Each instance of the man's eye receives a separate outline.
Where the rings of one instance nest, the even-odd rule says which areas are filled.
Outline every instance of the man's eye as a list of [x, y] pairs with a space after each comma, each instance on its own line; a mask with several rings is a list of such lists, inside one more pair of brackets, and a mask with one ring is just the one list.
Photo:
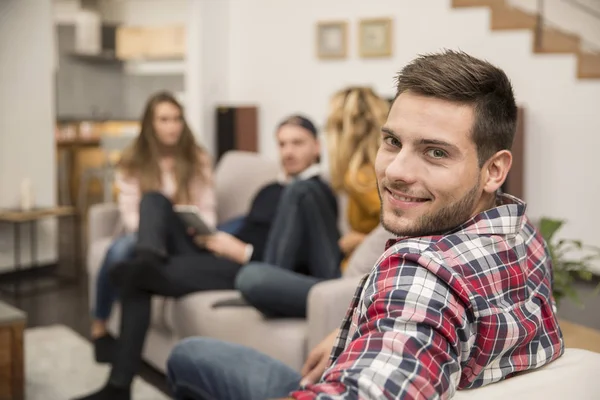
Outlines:
[[447, 153], [444, 151], [440, 149], [430, 149], [427, 154], [431, 157], [435, 159], [439, 159], [447, 157]]
[[391, 136], [389, 136], [384, 139], [384, 140], [386, 144], [396, 147], [400, 147], [401, 145], [400, 141], [396, 138]]

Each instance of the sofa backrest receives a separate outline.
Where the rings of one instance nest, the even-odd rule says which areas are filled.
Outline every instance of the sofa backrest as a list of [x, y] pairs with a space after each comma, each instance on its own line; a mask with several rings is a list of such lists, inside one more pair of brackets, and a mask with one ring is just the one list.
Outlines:
[[361, 276], [370, 272], [381, 255], [384, 253], [386, 241], [394, 237], [393, 235], [385, 230], [382, 225], [378, 225], [363, 241], [355, 250], [351, 256], [344, 272], [344, 276], [347, 277]]
[[261, 187], [275, 180], [280, 169], [279, 164], [257, 153], [233, 150], [226, 153], [222, 156], [215, 168], [215, 185], [217, 204], [217, 219], [219, 223], [244, 215], [248, 212], [253, 199]]

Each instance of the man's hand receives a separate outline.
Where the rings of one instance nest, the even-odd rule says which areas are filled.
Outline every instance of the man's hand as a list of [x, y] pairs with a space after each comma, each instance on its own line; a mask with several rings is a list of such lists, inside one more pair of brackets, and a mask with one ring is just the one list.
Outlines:
[[244, 265], [247, 261], [246, 250], [247, 244], [233, 236], [225, 232], [217, 232], [213, 234], [205, 236], [196, 236], [195, 241], [199, 246], [204, 247], [216, 255]]
[[335, 343], [335, 341], [340, 329], [336, 329], [314, 348], [310, 353], [301, 371], [302, 378], [301, 385], [314, 384], [320, 380], [328, 365], [330, 354]]
[[343, 253], [347, 255], [353, 252], [356, 247], [364, 240], [365, 236], [364, 234], [354, 231], [350, 231], [338, 240], [338, 244]]

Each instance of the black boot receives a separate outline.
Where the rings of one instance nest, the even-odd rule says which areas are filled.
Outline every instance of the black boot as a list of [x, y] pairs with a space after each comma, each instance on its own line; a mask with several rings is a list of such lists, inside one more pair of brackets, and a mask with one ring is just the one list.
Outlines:
[[108, 333], [104, 335], [93, 340], [95, 359], [97, 363], [112, 363], [113, 357], [116, 347], [116, 339]]
[[122, 388], [114, 386], [109, 383], [98, 391], [84, 397], [80, 397], [72, 400], [131, 400], [130, 387]]

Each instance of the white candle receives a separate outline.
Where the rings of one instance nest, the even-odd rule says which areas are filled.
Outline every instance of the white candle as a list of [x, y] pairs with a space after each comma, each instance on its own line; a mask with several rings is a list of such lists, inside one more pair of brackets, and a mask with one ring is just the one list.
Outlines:
[[21, 210], [28, 211], [32, 209], [33, 205], [33, 192], [31, 182], [30, 180], [26, 178], [21, 183]]

